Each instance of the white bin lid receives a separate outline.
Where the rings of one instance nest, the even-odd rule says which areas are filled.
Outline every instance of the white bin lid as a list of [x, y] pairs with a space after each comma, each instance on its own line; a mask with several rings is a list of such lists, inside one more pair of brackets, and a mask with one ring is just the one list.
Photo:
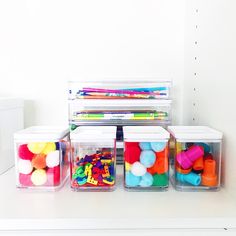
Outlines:
[[0, 97], [0, 110], [12, 109], [19, 108], [23, 108], [24, 104], [24, 100], [20, 98], [12, 97]]
[[70, 137], [72, 141], [77, 141], [92, 140], [101, 141], [111, 139], [111, 140], [116, 138], [116, 133], [117, 127], [115, 126], [81, 126], [77, 128], [70, 133]]
[[32, 140], [39, 141], [48, 140], [46, 141], [54, 140], [58, 140], [64, 137], [69, 133], [69, 129], [65, 127], [55, 126], [33, 126], [20, 131], [19, 131], [14, 134], [14, 139], [21, 140], [27, 140], [31, 141]]
[[159, 126], [125, 126], [123, 127], [124, 139], [126, 140], [130, 140], [130, 141], [134, 140], [143, 141], [152, 141], [158, 140], [169, 139], [170, 135], [165, 129]]
[[209, 127], [205, 126], [169, 126], [168, 129], [171, 134], [177, 139], [186, 140], [217, 140], [222, 139], [223, 135], [222, 133]]

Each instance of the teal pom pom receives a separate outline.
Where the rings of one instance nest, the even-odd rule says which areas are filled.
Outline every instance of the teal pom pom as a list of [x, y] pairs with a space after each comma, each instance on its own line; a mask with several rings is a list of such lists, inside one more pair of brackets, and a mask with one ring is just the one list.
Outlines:
[[142, 150], [151, 150], [151, 146], [150, 142], [141, 142], [140, 141], [139, 146], [141, 149]]
[[126, 186], [131, 187], [135, 187], [139, 185], [141, 178], [140, 176], [136, 176], [134, 175], [130, 172], [126, 172], [125, 174], [125, 178]]
[[148, 187], [152, 186], [153, 182], [153, 176], [149, 173], [147, 172], [146, 174], [141, 177], [140, 186], [143, 187]]
[[140, 160], [141, 164], [142, 164], [147, 168], [149, 168], [153, 166], [156, 160], [156, 156], [154, 152], [150, 150], [144, 150], [146, 151], [142, 151], [140, 156]]
[[166, 142], [151, 142], [150, 145], [151, 145], [151, 149], [155, 152], [160, 152], [164, 150], [167, 144]]

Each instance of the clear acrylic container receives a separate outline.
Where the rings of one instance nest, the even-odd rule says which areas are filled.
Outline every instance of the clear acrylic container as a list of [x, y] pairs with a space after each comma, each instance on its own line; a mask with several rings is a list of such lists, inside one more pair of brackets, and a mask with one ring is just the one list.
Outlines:
[[138, 124], [136, 125], [145, 124], [158, 124], [156, 125], [170, 124], [171, 120], [171, 100], [151, 100], [125, 99], [116, 100], [102, 99], [81, 99], [80, 101], [74, 100], [69, 101], [69, 117], [70, 123], [81, 125], [88, 124], [106, 124], [121, 125]]
[[115, 185], [116, 177], [116, 126], [80, 126], [71, 132], [70, 136], [71, 140], [71, 188], [76, 191], [83, 190], [106, 191], [110, 191], [114, 189]]
[[124, 140], [124, 185], [127, 190], [136, 190], [145, 191], [143, 190], [160, 191], [167, 190], [169, 184], [168, 143], [170, 135], [164, 128], [156, 126], [123, 126]]
[[69, 175], [70, 153], [69, 133], [69, 129], [63, 127], [43, 126], [33, 126], [15, 133], [14, 135], [15, 155], [16, 184], [18, 188], [34, 189], [41, 190], [57, 190], [63, 185]]
[[69, 81], [69, 99], [169, 99], [170, 97], [171, 80], [167, 79], [161, 79], [150, 77], [151, 78], [137, 78], [136, 79], [130, 78], [121, 78], [99, 79], [84, 79], [80, 81]]
[[182, 191], [215, 191], [220, 189], [221, 181], [221, 163], [222, 141], [222, 133], [208, 127], [202, 126], [169, 126], [168, 129], [171, 134], [175, 144], [174, 158], [172, 166], [172, 175], [171, 180], [176, 189]]

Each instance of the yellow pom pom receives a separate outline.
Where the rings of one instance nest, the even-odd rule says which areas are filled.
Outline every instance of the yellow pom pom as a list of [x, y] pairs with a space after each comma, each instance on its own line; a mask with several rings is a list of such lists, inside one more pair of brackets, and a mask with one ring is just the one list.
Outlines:
[[31, 142], [33, 143], [28, 143], [28, 144], [27, 146], [30, 151], [35, 154], [38, 154], [42, 152], [46, 146], [46, 143], [44, 142]]
[[130, 171], [132, 166], [130, 163], [126, 162], [125, 163], [125, 171]]
[[46, 142], [46, 147], [44, 148], [42, 153], [46, 155], [51, 152], [52, 152], [56, 150], [56, 146], [54, 142], [48, 142], [47, 144]]
[[47, 180], [47, 175], [45, 170], [41, 169], [38, 169], [34, 171], [31, 176], [31, 180], [33, 184], [37, 186], [45, 184]]

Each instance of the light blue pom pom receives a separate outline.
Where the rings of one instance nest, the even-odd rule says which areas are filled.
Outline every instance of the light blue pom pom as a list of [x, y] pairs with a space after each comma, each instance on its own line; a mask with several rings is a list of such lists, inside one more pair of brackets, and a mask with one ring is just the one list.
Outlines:
[[140, 141], [139, 146], [141, 149], [142, 150], [151, 150], [151, 146], [150, 142], [141, 142]]
[[141, 187], [147, 187], [152, 186], [153, 182], [153, 176], [149, 173], [148, 172], [144, 175], [143, 175], [139, 184]]
[[154, 152], [150, 150], [144, 150], [146, 151], [142, 151], [140, 156], [140, 160], [141, 164], [142, 164], [147, 168], [149, 168], [153, 166], [156, 160], [156, 156]]
[[167, 144], [166, 142], [151, 142], [150, 145], [151, 145], [151, 149], [155, 152], [160, 152], [164, 150]]
[[136, 176], [134, 175], [130, 172], [126, 172], [125, 175], [125, 180], [126, 186], [131, 187], [135, 187], [139, 185], [141, 178], [140, 176]]

